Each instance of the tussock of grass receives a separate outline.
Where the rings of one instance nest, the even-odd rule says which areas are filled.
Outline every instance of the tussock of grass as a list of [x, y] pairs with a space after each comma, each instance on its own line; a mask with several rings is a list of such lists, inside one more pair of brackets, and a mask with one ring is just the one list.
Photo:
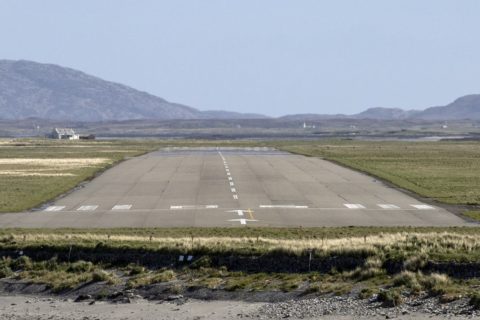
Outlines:
[[131, 288], [135, 288], [153, 284], [157, 283], [168, 282], [176, 279], [176, 273], [172, 270], [162, 270], [162, 271], [143, 274], [137, 275], [130, 279], [127, 283], [127, 287]]

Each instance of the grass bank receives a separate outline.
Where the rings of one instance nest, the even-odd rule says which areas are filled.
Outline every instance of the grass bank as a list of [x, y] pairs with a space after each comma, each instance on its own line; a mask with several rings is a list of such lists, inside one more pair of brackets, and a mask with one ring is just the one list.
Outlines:
[[480, 233], [474, 228], [446, 228], [442, 229], [420, 228], [356, 228], [268, 229], [260, 236], [257, 229], [239, 231], [224, 228], [222, 237], [215, 234], [222, 229], [200, 229], [94, 230], [90, 232], [66, 230], [2, 230], [0, 237], [0, 277], [44, 284], [56, 292], [73, 289], [85, 283], [102, 282], [108, 286], [119, 285], [140, 290], [152, 285], [165, 285], [169, 292], [180, 293], [197, 288], [231, 291], [267, 291], [296, 292], [300, 294], [342, 294], [354, 291], [361, 297], [367, 298], [374, 294], [388, 303], [398, 303], [406, 293], [416, 295], [424, 294], [436, 296], [446, 301], [468, 296], [474, 297], [479, 284], [477, 274], [480, 263]]

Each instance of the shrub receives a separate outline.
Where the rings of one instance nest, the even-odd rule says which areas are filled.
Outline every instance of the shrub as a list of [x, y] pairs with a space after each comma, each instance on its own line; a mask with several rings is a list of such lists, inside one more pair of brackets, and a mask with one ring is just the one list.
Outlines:
[[378, 289], [374, 288], [364, 288], [359, 292], [358, 297], [361, 299], [368, 299], [372, 297], [372, 296], [378, 292]]
[[448, 293], [449, 289], [448, 287], [451, 282], [447, 275], [435, 273], [433, 273], [430, 275], [421, 277], [420, 279], [420, 283], [421, 283], [423, 287], [431, 293], [436, 295]]
[[424, 253], [420, 253], [420, 254], [407, 258], [404, 263], [404, 268], [407, 270], [412, 271], [416, 271], [420, 270], [425, 267], [428, 262], [428, 255]]
[[393, 289], [385, 290], [381, 291], [378, 295], [378, 301], [383, 302], [384, 307], [395, 307], [401, 305], [403, 302], [403, 298], [399, 290], [397, 289], [391, 288]]
[[106, 282], [109, 284], [113, 284], [114, 282], [114, 280], [111, 274], [103, 270], [95, 270], [92, 274], [92, 281], [95, 282]]
[[0, 279], [2, 278], [6, 278], [11, 276], [12, 274], [13, 276], [13, 271], [7, 266], [2, 266], [4, 267], [0, 267]]
[[33, 264], [31, 260], [28, 256], [20, 256], [20, 257], [12, 261], [11, 266], [12, 269], [15, 270], [31, 270], [33, 266]]
[[480, 309], [480, 292], [475, 292], [477, 293], [472, 294], [470, 298], [469, 303], [472, 307], [476, 309]]
[[131, 276], [138, 275], [144, 273], [145, 273], [145, 267], [138, 265], [134, 264], [130, 264], [128, 267], [129, 271], [129, 275]]
[[412, 293], [420, 293], [423, 289], [421, 285], [418, 280], [418, 275], [415, 273], [409, 271], [405, 271], [395, 276], [393, 280], [393, 284], [395, 287], [399, 287], [403, 286], [411, 290]]
[[82, 260], [80, 260], [70, 264], [71, 265], [67, 268], [67, 272], [77, 273], [88, 272], [92, 271], [93, 269], [93, 265], [91, 262], [87, 262]]

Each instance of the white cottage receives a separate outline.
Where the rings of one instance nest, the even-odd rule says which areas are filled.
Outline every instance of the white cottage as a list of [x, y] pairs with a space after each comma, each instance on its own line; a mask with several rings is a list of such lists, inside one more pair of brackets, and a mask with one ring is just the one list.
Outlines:
[[79, 135], [75, 134], [75, 132], [73, 129], [69, 128], [54, 128], [51, 137], [54, 139], [60, 139], [73, 140], [77, 140], [79, 139]]

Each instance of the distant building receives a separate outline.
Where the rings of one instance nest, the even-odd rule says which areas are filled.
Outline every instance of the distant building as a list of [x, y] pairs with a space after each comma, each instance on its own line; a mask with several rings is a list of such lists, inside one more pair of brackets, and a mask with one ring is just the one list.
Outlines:
[[305, 121], [303, 124], [303, 128], [306, 129], [315, 129], [315, 125], [307, 125], [307, 124]]
[[77, 140], [81, 137], [80, 136], [76, 134], [74, 130], [70, 128], [54, 128], [51, 135], [51, 138], [56, 139], [73, 140]]

